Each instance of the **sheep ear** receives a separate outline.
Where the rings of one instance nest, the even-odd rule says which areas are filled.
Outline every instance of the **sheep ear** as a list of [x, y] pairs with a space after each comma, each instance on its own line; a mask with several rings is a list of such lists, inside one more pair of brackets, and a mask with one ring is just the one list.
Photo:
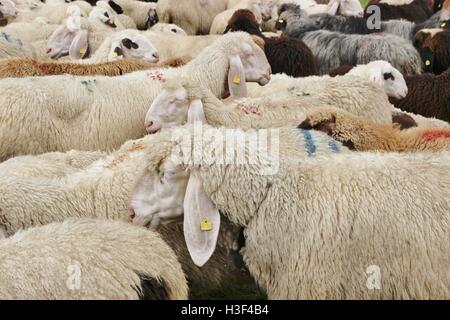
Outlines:
[[340, 4], [337, 0], [331, 0], [328, 5], [328, 9], [327, 14], [332, 15], [337, 15], [337, 14]]
[[220, 214], [215, 206], [204, 190], [200, 178], [196, 177], [192, 172], [187, 186], [184, 202], [184, 234], [187, 247], [193, 261], [197, 266], [202, 267], [210, 258], [215, 251], [220, 225]]
[[71, 60], [77, 60], [85, 58], [88, 54], [88, 31], [84, 30], [80, 30], [77, 34], [73, 40], [69, 49], [69, 56]]
[[206, 115], [205, 117], [202, 100], [198, 99], [194, 99], [190, 104], [188, 111], [188, 123], [192, 124], [196, 122], [200, 122], [204, 124], [207, 124]]
[[382, 84], [382, 73], [380, 69], [376, 68], [375, 68], [371, 70], [369, 76], [370, 81], [371, 81], [381, 86]]
[[231, 57], [229, 62], [230, 66], [228, 77], [228, 84], [231, 97], [236, 98], [241, 98], [247, 96], [247, 91], [245, 73], [243, 65], [241, 60], [239, 56], [237, 55]]
[[81, 21], [79, 16], [69, 16], [66, 21], [66, 25], [69, 31], [72, 32], [76, 32], [80, 30], [81, 30]]

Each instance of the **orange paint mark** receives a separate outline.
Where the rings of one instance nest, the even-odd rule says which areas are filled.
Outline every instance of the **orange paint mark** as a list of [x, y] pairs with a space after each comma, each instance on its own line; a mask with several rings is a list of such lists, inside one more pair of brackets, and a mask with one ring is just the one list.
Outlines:
[[114, 168], [115, 167], [122, 163], [127, 159], [129, 158], [130, 153], [131, 153], [142, 150], [145, 148], [143, 141], [138, 141], [140, 142], [133, 143], [133, 144], [129, 149], [125, 150], [122, 154], [118, 155], [115, 159], [113, 159], [109, 165], [105, 166], [105, 168], [110, 169]]
[[432, 130], [428, 130], [423, 133], [422, 138], [427, 141], [434, 141], [434, 140], [442, 138], [442, 139], [449, 138], [450, 138], [450, 130], [444, 130], [434, 129], [430, 129]]

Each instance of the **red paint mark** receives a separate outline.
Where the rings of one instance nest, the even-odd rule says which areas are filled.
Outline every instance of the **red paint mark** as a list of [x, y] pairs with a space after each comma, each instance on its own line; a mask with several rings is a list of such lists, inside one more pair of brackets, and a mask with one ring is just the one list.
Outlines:
[[437, 139], [444, 138], [442, 139], [449, 138], [450, 138], [450, 130], [444, 130], [434, 129], [430, 129], [432, 130], [428, 130], [423, 133], [422, 138], [427, 141], [433, 141]]
[[149, 77], [153, 80], [163, 82], [165, 82], [165, 78], [163, 74], [160, 71], [156, 70], [154, 71], [149, 71], [146, 73], [148, 77]]
[[250, 114], [261, 115], [261, 111], [258, 105], [252, 104], [248, 105], [243, 103], [239, 103], [236, 107], [236, 110], [244, 112], [246, 114]]

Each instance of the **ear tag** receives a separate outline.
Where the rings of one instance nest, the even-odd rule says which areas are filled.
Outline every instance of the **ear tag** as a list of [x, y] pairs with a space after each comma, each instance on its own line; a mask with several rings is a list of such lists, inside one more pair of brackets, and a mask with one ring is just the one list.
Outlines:
[[426, 66], [430, 66], [431, 65], [431, 61], [430, 60], [426, 60], [425, 64]]
[[86, 52], [86, 48], [81, 48], [80, 51], [79, 51], [82, 56], [84, 56], [84, 55]]
[[240, 84], [241, 82], [241, 78], [239, 76], [235, 76], [233, 79], [233, 83], [236, 84]]
[[233, 95], [237, 96], [239, 93], [239, 87], [233, 87], [231, 88], [232, 90]]
[[118, 56], [117, 52], [114, 51], [112, 54], [113, 57], [117, 57]]
[[444, 28], [446, 26], [446, 22], [444, 22], [441, 24], [441, 28]]
[[211, 220], [210, 220], [206, 218], [204, 218], [201, 222], [200, 227], [201, 231], [210, 231], [214, 228], [213, 227]]

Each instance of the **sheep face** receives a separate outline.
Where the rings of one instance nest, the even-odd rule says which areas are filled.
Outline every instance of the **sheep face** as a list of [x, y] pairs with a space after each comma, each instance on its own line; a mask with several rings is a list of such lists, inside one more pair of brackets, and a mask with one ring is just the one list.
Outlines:
[[145, 60], [146, 61], [155, 63], [159, 61], [160, 57], [158, 51], [148, 39], [142, 35], [136, 32], [131, 32], [131, 30], [125, 30], [124, 32], [120, 32], [114, 36], [111, 42], [111, 47], [110, 52], [108, 56], [108, 61], [115, 61], [121, 59], [125, 57]]
[[154, 101], [147, 113], [145, 121], [145, 126], [148, 133], [154, 133], [163, 128], [178, 126], [187, 122], [188, 111], [190, 104], [187, 91], [184, 87], [165, 88]]
[[95, 7], [89, 15], [90, 18], [97, 19], [102, 23], [112, 28], [116, 28], [117, 26], [115, 23], [114, 14], [109, 10], [104, 9]]
[[129, 216], [134, 225], [145, 226], [155, 229], [162, 223], [169, 223], [182, 217], [183, 213], [183, 203], [189, 176], [187, 172], [179, 165], [169, 157], [158, 168], [153, 171], [149, 168], [141, 178], [135, 188], [132, 194], [129, 209]]
[[[250, 43], [243, 43], [241, 46], [239, 55], [229, 58], [231, 59], [236, 58], [241, 60], [243, 70], [241, 70], [245, 76], [248, 82], [256, 82], [263, 86], [269, 83], [272, 72], [271, 68], [263, 49], [254, 42]], [[258, 41], [262, 41], [258, 37]]]
[[13, 17], [17, 16], [18, 11], [15, 5], [12, 1], [8, 0], [1, 0], [0, 3], [0, 19], [5, 18]]
[[386, 93], [390, 97], [400, 99], [405, 98], [408, 92], [408, 88], [406, 84], [405, 80], [402, 74], [388, 63], [383, 61], [378, 61], [373, 63], [372, 62], [373, 66], [369, 70], [369, 79], [379, 85]]

